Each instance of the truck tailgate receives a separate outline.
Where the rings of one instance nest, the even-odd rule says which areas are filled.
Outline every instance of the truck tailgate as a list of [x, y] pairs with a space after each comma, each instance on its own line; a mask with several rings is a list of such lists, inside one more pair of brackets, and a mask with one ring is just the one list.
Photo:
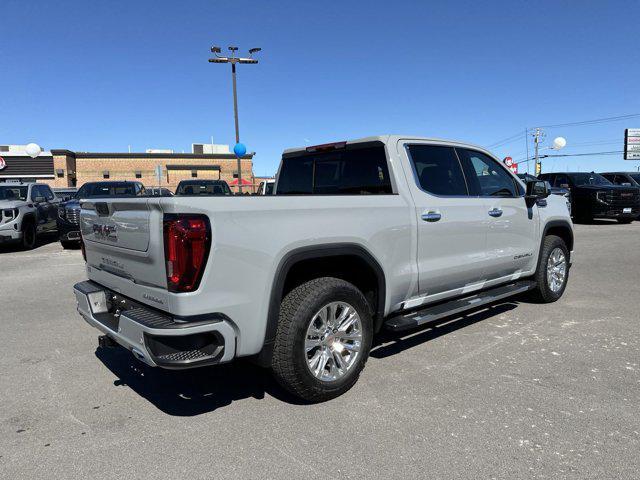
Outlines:
[[162, 224], [163, 214], [158, 201], [148, 198], [139, 198], [135, 199], [104, 199], [82, 202], [80, 227], [87, 257], [88, 266], [143, 285], [166, 288], [166, 276], [162, 236]]

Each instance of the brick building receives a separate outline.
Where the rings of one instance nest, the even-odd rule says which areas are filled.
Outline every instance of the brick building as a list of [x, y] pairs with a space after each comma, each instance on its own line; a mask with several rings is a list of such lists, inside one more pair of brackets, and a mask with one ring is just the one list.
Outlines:
[[[10, 155], [0, 153], [4, 158], [6, 166], [0, 173], [0, 180], [20, 178], [24, 180], [36, 180], [57, 187], [79, 187], [86, 182], [108, 180], [125, 180], [140, 181], [146, 186], [159, 186], [155, 173], [158, 164], [162, 169], [162, 179], [159, 185], [174, 190], [181, 179], [221, 179], [231, 184], [237, 176], [237, 158], [226, 148], [209, 149], [210, 153], [174, 153], [170, 151], [148, 151], [144, 153], [109, 153], [77, 152], [61, 149], [53, 149], [49, 152], [44, 152], [36, 159], [32, 159], [22, 152], [12, 151]], [[247, 153], [241, 160], [242, 178], [251, 182], [252, 186], [245, 186], [242, 190], [252, 192], [256, 187], [253, 172], [253, 153]], [[196, 144], [193, 150], [202, 152], [200, 145]]]

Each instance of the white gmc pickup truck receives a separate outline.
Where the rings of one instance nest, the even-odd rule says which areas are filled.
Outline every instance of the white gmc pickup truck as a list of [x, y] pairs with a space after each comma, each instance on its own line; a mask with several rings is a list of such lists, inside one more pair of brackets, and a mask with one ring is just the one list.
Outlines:
[[307, 401], [322, 401], [342, 394], [356, 382], [366, 362], [374, 335], [383, 328], [398, 332], [525, 292], [542, 303], [559, 300], [567, 283], [573, 247], [573, 227], [564, 198], [550, 194], [546, 182], [523, 183], [486, 150], [466, 143], [402, 136], [382, 136], [284, 151], [273, 196], [96, 198], [81, 200], [81, 230], [89, 280], [74, 286], [78, 309], [84, 319], [103, 333], [101, 345], [121, 345], [147, 365], [177, 369], [222, 363], [247, 356], [270, 368], [284, 388]]

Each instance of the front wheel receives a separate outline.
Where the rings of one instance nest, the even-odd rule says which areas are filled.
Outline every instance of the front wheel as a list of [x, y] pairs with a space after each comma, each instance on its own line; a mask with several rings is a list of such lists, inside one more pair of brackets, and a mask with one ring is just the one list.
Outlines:
[[323, 277], [306, 282], [292, 290], [282, 300], [272, 362], [272, 370], [277, 381], [289, 392], [307, 401], [314, 402], [325, 401], [343, 394], [354, 385], [366, 363], [370, 351], [373, 333], [373, 324], [369, 306], [363, 294], [351, 283], [332, 277]]
[[23, 249], [28, 250], [35, 248], [37, 241], [37, 235], [35, 223], [31, 221], [27, 221], [22, 228], [22, 245]]
[[532, 292], [534, 299], [543, 303], [551, 303], [557, 301], [563, 294], [567, 284], [569, 272], [569, 252], [565, 243], [560, 237], [553, 235], [549, 235], [544, 238], [538, 265], [534, 279], [536, 286]]

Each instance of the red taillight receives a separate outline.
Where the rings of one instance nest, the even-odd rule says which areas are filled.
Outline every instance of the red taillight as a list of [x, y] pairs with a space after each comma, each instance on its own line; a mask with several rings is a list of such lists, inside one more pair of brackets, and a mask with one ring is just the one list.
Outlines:
[[164, 215], [164, 244], [168, 290], [174, 292], [189, 292], [197, 289], [203, 274], [211, 243], [210, 227], [207, 217], [202, 215]]

